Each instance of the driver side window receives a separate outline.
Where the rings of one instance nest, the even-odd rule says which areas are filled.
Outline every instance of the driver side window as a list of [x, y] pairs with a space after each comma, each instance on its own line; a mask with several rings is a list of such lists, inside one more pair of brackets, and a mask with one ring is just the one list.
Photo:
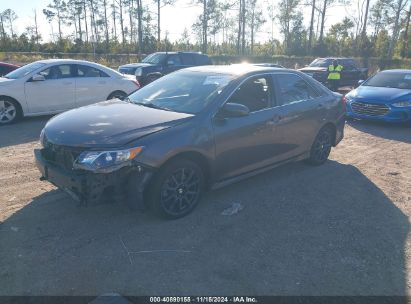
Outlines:
[[270, 76], [258, 77], [258, 76], [248, 80], [241, 85], [233, 94], [228, 101], [228, 103], [234, 103], [241, 104], [249, 108], [250, 112], [253, 112], [268, 108], [271, 106], [270, 102], [272, 94], [272, 82]]
[[65, 64], [67, 65], [60, 65], [52, 66], [40, 72], [39, 74], [45, 77], [46, 80], [57, 79], [68, 78], [73, 77], [72, 74], [72, 67], [73, 66]]

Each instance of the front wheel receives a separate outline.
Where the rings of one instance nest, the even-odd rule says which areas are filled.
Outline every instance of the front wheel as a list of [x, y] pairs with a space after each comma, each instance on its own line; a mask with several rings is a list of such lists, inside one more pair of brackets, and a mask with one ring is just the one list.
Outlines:
[[192, 212], [199, 202], [204, 190], [204, 175], [200, 167], [195, 163], [189, 160], [180, 159], [172, 162], [161, 169], [157, 176], [155, 178], [150, 190], [149, 200], [153, 211], [162, 217], [170, 219], [175, 219], [183, 217]]
[[332, 132], [330, 128], [324, 128], [319, 131], [316, 137], [310, 151], [310, 156], [307, 161], [313, 165], [320, 165], [324, 163], [328, 158], [332, 148], [333, 142], [332, 143], [333, 137]]
[[17, 121], [21, 118], [22, 114], [20, 110], [20, 108], [16, 102], [10, 98], [4, 97], [0, 97], [0, 125], [4, 125], [11, 124]]

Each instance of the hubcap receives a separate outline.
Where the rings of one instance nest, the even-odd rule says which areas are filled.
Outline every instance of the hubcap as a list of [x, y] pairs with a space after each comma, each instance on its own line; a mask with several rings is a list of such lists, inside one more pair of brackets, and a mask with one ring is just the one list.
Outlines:
[[15, 106], [10, 102], [6, 100], [0, 100], [0, 123], [7, 123], [13, 121], [16, 116], [17, 112]]
[[161, 203], [164, 209], [171, 215], [178, 215], [182, 214], [191, 208], [196, 202], [199, 196], [200, 186], [200, 179], [194, 169], [190, 168], [179, 168], [166, 178], [162, 186], [161, 193]]

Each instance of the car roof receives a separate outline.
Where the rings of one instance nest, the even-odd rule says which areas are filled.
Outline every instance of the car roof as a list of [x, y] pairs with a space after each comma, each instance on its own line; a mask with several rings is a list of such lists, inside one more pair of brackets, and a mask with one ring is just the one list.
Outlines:
[[35, 62], [47, 64], [59, 63], [72, 64], [83, 64], [93, 66], [97, 68], [101, 68], [102, 69], [113, 76], [121, 76], [121, 74], [114, 70], [109, 67], [93, 62], [88, 61], [84, 60], [66, 59], [47, 59], [43, 60], [40, 60]]
[[283, 66], [277, 63], [254, 63], [253, 65], [259, 66], [272, 67], [276, 67], [280, 68], [278, 67], [284, 68]]
[[93, 64], [98, 64], [93, 62], [84, 60], [68, 59], [43, 59], [45, 60], [40, 60], [37, 62], [49, 64], [50, 63], [56, 63], [60, 62], [65, 63], [74, 63]]
[[322, 58], [317, 58], [315, 59], [330, 60], [354, 60], [354, 58], [344, 57], [320, 57]]
[[183, 71], [187, 71], [200, 72], [208, 73], [227, 74], [241, 76], [239, 75], [244, 75], [249, 73], [258, 72], [289, 71], [295, 73], [299, 73], [296, 71], [282, 68], [262, 66], [259, 66], [251, 64], [234, 64], [230, 65], [209, 65], [192, 67], [184, 69]]
[[[156, 52], [154, 53], [165, 54], [191, 54], [207, 56], [209, 55], [205, 54], [204, 54], [200, 52], [188, 51], [172, 51], [168, 52], [168, 51], [166, 52]], [[154, 54], [153, 52], [152, 54]], [[151, 55], [150, 53], [149, 55]]]
[[379, 72], [381, 73], [411, 73], [411, 70], [407, 69], [392, 69], [390, 70], [385, 70]]

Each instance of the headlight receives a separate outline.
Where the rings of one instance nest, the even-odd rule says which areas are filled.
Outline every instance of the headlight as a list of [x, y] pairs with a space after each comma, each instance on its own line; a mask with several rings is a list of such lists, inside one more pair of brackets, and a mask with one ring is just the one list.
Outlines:
[[393, 106], [398, 107], [411, 107], [411, 101], [400, 101], [402, 102], [397, 102], [392, 104]]
[[81, 153], [79, 157], [75, 160], [74, 165], [74, 169], [81, 169], [95, 172], [106, 173], [111, 172], [127, 165], [142, 151], [143, 147], [137, 147], [135, 148], [127, 149], [123, 150], [103, 151], [88, 151]]
[[142, 68], [137, 68], [135, 71], [135, 76], [142, 76]]

